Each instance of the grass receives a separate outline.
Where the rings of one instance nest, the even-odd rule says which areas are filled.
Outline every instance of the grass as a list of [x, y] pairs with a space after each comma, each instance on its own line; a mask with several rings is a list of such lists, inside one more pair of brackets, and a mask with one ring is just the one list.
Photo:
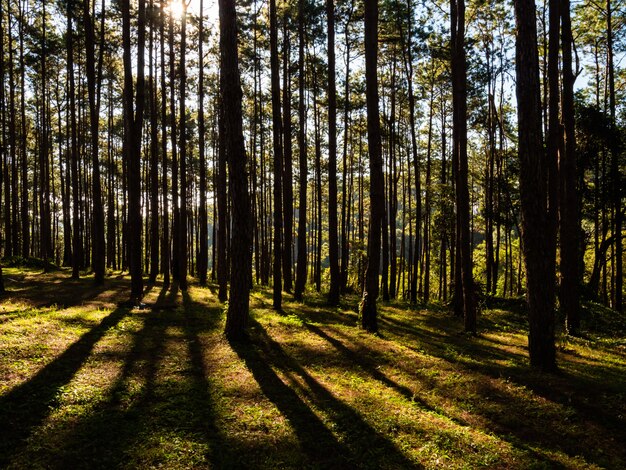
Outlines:
[[214, 286], [164, 290], [158, 283], [146, 293], [146, 310], [129, 310], [125, 305], [129, 280], [121, 275], [108, 279], [105, 287], [95, 289], [88, 278], [70, 281], [66, 270], [43, 275], [33, 270], [5, 269], [8, 293], [0, 302], [0, 468], [390, 468], [626, 468], [626, 344], [623, 318], [592, 304], [587, 307], [585, 336], [578, 338], [559, 337], [559, 375], [542, 374], [529, 370], [523, 304], [501, 301], [484, 310], [479, 320], [480, 335], [473, 337], [461, 333], [462, 324], [440, 308], [413, 308], [400, 301], [380, 306], [381, 336], [370, 335], [356, 328], [357, 298], [346, 298], [339, 308], [327, 308], [322, 297], [310, 292], [305, 303], [294, 302], [286, 293], [282, 314], [271, 310], [271, 291], [258, 288], [252, 295], [252, 318], [249, 344], [230, 344], [222, 334], [225, 316]]

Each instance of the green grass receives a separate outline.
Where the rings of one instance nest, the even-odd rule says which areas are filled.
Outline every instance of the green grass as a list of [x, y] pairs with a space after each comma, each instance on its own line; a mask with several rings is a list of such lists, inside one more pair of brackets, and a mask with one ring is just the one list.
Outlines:
[[440, 308], [418, 309], [399, 301], [380, 306], [380, 336], [369, 335], [356, 327], [358, 298], [346, 298], [338, 309], [325, 306], [323, 297], [310, 292], [305, 303], [295, 302], [286, 294], [283, 313], [272, 311], [270, 290], [257, 289], [252, 296], [252, 319], [249, 344], [231, 344], [223, 337], [224, 310], [217, 300], [215, 285], [204, 288], [194, 285], [185, 293], [155, 285], [146, 294], [147, 309], [130, 311], [124, 303], [128, 295], [128, 278], [113, 275], [102, 289], [93, 287], [89, 278], [72, 281], [65, 270], [43, 275], [33, 270], [5, 269], [8, 293], [0, 302], [0, 468], [390, 468], [626, 468], [626, 344], [623, 317], [594, 305], [586, 306], [586, 330], [581, 338], [558, 337], [560, 374], [546, 375], [529, 370], [523, 305], [518, 302], [495, 302], [479, 316], [479, 336], [463, 335], [461, 323]]

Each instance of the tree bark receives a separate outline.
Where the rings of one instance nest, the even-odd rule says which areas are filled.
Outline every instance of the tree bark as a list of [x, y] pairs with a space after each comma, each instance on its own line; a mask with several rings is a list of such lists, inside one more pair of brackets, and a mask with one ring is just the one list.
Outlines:
[[69, 79], [69, 95], [71, 146], [71, 180], [72, 202], [72, 278], [79, 279], [82, 257], [82, 245], [80, 237], [80, 225], [79, 210], [80, 200], [78, 184], [78, 151], [77, 132], [76, 109], [76, 98], [74, 68], [73, 20], [72, 16], [73, 0], [69, 0], [67, 6], [67, 64]]
[[[619, 312], [623, 312], [622, 288], [623, 290], [623, 267], [622, 224], [622, 208], [621, 199], [622, 185], [621, 174], [619, 166], [619, 154], [617, 142], [611, 149], [611, 163], [612, 195], [614, 218], [613, 222], [615, 267], [614, 272], [615, 283], [613, 299], [613, 308]], [[609, 89], [609, 105], [612, 129], [616, 130], [616, 103], [613, 40], [613, 11], [611, 0], [606, 0], [607, 38], [607, 61]]]
[[367, 113], [367, 125], [370, 166], [370, 218], [367, 251], [368, 260], [366, 274], [365, 286], [359, 312], [361, 327], [367, 331], [377, 332], [377, 315], [376, 302], [379, 290], [380, 250], [382, 224], [385, 212], [384, 201], [384, 184], [379, 115], [377, 62], [378, 46], [378, 0], [365, 0], [364, 20], [366, 97]]
[[207, 208], [206, 194], [207, 190], [206, 181], [205, 140], [204, 94], [204, 59], [203, 55], [204, 37], [204, 5], [203, 0], [200, 0], [200, 12], [198, 38], [199, 71], [198, 86], [198, 98], [199, 104], [198, 108], [199, 158], [200, 169], [199, 182], [199, 222], [200, 226], [199, 235], [198, 275], [201, 286], [207, 283], [208, 257], [208, 231]]
[[282, 244], [283, 232], [282, 199], [282, 180], [283, 160], [282, 137], [283, 139], [280, 97], [279, 69], [276, 4], [276, 0], [270, 0], [269, 7], [270, 13], [270, 59], [271, 75], [273, 150], [273, 165], [274, 185], [273, 189], [274, 207], [274, 241], [273, 248], [274, 252], [273, 267], [273, 308], [279, 311], [282, 307], [282, 280], [281, 276], [282, 264], [282, 254], [283, 248]]
[[452, 76], [453, 98], [453, 137], [457, 168], [456, 175], [456, 192], [457, 214], [459, 237], [459, 258], [456, 262], [460, 265], [461, 273], [462, 291], [457, 289], [457, 293], [461, 293], [463, 298], [463, 306], [464, 326], [466, 331], [476, 333], [476, 313], [474, 303], [474, 290], [472, 274], [471, 249], [471, 236], [469, 220], [470, 207], [468, 183], [467, 128], [467, 69], [465, 49], [465, 0], [451, 0], [452, 40]]
[[145, 23], [145, 0], [139, 0], [138, 8], [137, 51], [137, 62], [136, 66], [137, 74], [135, 103], [133, 97], [133, 80], [132, 71], [130, 14], [129, 0], [121, 0], [123, 28], [122, 32], [124, 72], [124, 112], [125, 134], [124, 150], [128, 168], [128, 242], [129, 266], [131, 277], [131, 290], [130, 299], [132, 303], [137, 304], [141, 301], [143, 293], [143, 284], [141, 254], [142, 250], [141, 243], [141, 178], [140, 165], [145, 86], [144, 81]]
[[291, 101], [290, 78], [290, 43], [288, 23], [289, 14], [286, 8], [283, 18], [283, 29], [284, 33], [283, 42], [284, 60], [283, 69], [283, 109], [284, 131], [284, 169], [283, 174], [284, 236], [283, 265], [284, 291], [291, 292], [293, 287], [292, 270], [293, 221], [293, 163], [292, 140]]
[[235, 0], [219, 0], [220, 28], [220, 44], [221, 64], [220, 84], [224, 117], [224, 139], [230, 170], [230, 187], [233, 222], [231, 246], [231, 269], [232, 275], [225, 333], [230, 340], [244, 339], [249, 318], [249, 294], [251, 275], [251, 242], [250, 203], [247, 189], [246, 156], [242, 127], [242, 94], [240, 81], [237, 51], [237, 29]]
[[[94, 273], [94, 282], [98, 285], [104, 283], [105, 255], [104, 214], [102, 197], [99, 156], [99, 102], [96, 98], [97, 87], [101, 86], [96, 76], [95, 55], [95, 33], [93, 19], [90, 12], [91, 6], [90, 0], [83, 0], [83, 19], [85, 28], [86, 68], [90, 120], [92, 171], [92, 227], [93, 233], [92, 242], [92, 262]], [[104, 54], [101, 49], [99, 54]]]
[[168, 185], [168, 169], [167, 146], [167, 96], [165, 64], [165, 23], [166, 17], [164, 4], [160, 9], [159, 33], [160, 37], [160, 64], [161, 72], [160, 76], [161, 98], [161, 131], [162, 135], [161, 140], [162, 176], [162, 206], [163, 215], [161, 249], [161, 270], [163, 274], [163, 285], [166, 289], [170, 283], [170, 257], [169, 218]]
[[561, 282], [559, 296], [561, 310], [565, 315], [567, 330], [569, 334], [577, 334], [580, 327], [580, 281], [579, 268], [580, 234], [581, 230], [579, 218], [578, 175], [577, 169], [576, 152], [574, 96], [574, 84], [575, 80], [572, 64], [572, 36], [569, 0], [561, 0], [562, 40], [562, 51], [563, 55], [562, 66], [563, 81], [562, 88], [562, 115], [564, 127], [564, 152], [560, 159], [559, 171], [560, 179], [560, 193], [559, 197], [560, 215], [560, 233], [561, 251], [560, 262]]
[[187, 263], [188, 251], [187, 222], [188, 218], [187, 197], [187, 174], [186, 167], [187, 163], [186, 118], [186, 37], [187, 9], [185, 1], [183, 1], [183, 9], [181, 23], [180, 67], [179, 71], [180, 79], [179, 99], [180, 101], [180, 120], [179, 124], [180, 130], [179, 136], [180, 142], [180, 197], [179, 220], [179, 249], [178, 253], [179, 269], [179, 284], [182, 290], [187, 290]]
[[306, 239], [307, 187], [308, 169], [307, 160], [306, 137], [305, 130], [306, 122], [304, 94], [305, 92], [305, 83], [304, 52], [305, 45], [304, 30], [304, 0], [298, 0], [298, 34], [299, 38], [298, 61], [299, 90], [298, 105], [298, 126], [299, 178], [299, 193], [298, 216], [296, 280], [294, 292], [294, 297], [298, 300], [302, 300], [307, 278], [307, 244]]
[[328, 176], [329, 180], [328, 207], [329, 252], [330, 270], [330, 287], [328, 297], [329, 304], [336, 305], [339, 301], [341, 281], [340, 282], [339, 261], [337, 199], [337, 122], [336, 77], [335, 54], [335, 13], [334, 0], [326, 0], [328, 47], [328, 131], [329, 138], [328, 149]]
[[517, 29], [516, 46], [516, 87], [518, 107], [519, 154], [520, 164], [520, 189], [522, 220], [522, 231], [527, 278], [527, 298], [529, 313], [529, 348], [531, 365], [543, 370], [550, 371], [556, 368], [554, 333], [554, 283], [555, 279], [554, 266], [551, 261], [553, 244], [548, 217], [548, 168], [546, 168], [546, 154], [543, 146], [539, 73], [535, 5], [533, 0], [515, 0], [515, 12]]

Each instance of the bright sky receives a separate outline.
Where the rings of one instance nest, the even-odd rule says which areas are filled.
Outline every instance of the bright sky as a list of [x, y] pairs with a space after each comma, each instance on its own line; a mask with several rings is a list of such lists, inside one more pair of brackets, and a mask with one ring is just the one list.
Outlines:
[[[181, 19], [184, 8], [184, 2], [187, 3], [189, 11], [195, 15], [199, 15], [200, 11], [200, 0], [172, 0], [170, 3], [170, 9], [174, 15], [174, 18]], [[217, 26], [219, 13], [218, 9], [217, 0], [203, 0], [203, 13], [208, 27]]]

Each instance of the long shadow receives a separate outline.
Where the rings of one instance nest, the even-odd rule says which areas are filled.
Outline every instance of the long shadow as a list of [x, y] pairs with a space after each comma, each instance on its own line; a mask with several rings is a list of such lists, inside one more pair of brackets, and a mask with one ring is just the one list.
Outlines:
[[[76, 423], [64, 438], [63, 446], [55, 451], [53, 468], [114, 468], [132, 461], [132, 453], [139, 439], [145, 438], [146, 419], [153, 415], [150, 410], [158, 400], [156, 389], [156, 383], [166, 330], [170, 322], [162, 314], [147, 313], [141, 329], [135, 333], [133, 344], [126, 357], [121, 371], [108, 393], [107, 399], [98, 404]], [[129, 389], [130, 382], [136, 383], [138, 378], [143, 384], [141, 392]]]
[[[251, 371], [266, 397], [272, 401], [292, 425], [298, 437], [302, 449], [310, 461], [308, 464], [321, 468], [419, 468], [418, 464], [411, 461], [400, 451], [381, 433], [372, 428], [359, 413], [339, 400], [307, 373], [297, 361], [287, 354], [277, 342], [273, 340], [258, 322], [252, 320], [254, 344], [230, 343], [233, 348]], [[304, 382], [310, 391], [309, 395], [315, 404], [331, 418], [339, 431], [347, 437], [345, 443], [338, 440], [320, 419], [298, 395], [291, 386], [285, 384], [272, 368], [280, 369], [286, 376], [298, 375]], [[297, 386], [296, 381], [292, 380], [293, 387]]]
[[[375, 363], [369, 359], [369, 350], [367, 354], [358, 354], [349, 348], [339, 340], [331, 336], [315, 325], [305, 323], [304, 326], [310, 331], [328, 342], [344, 356], [348, 360], [350, 364], [359, 366], [374, 379], [393, 389], [409, 400], [415, 403], [425, 411], [442, 414], [440, 410], [433, 407], [413, 393], [408, 387], [398, 384], [377, 369], [379, 364]], [[448, 418], [454, 421], [459, 421], [454, 418]], [[457, 423], [461, 425], [465, 425], [465, 423]]]
[[25, 440], [36, 426], [42, 423], [50, 413], [55, 404], [55, 397], [61, 387], [69, 383], [75, 374], [85, 362], [91, 353], [96, 343], [128, 313], [128, 309], [116, 309], [101, 321], [99, 325], [89, 331], [30, 379], [22, 384], [17, 386], [0, 398], [0, 467], [6, 464], [14, 452], [23, 446]]
[[[122, 370], [109, 392], [108, 397], [78, 423], [66, 439], [69, 444], [62, 450], [58, 468], [75, 468], [84, 467], [105, 469], [127, 466], [159, 466], [160, 452], [176, 452], [178, 448], [163, 450], [169, 446], [167, 441], [204, 442], [210, 444], [208, 459], [218, 468], [222, 468], [212, 403], [204, 377], [201, 349], [197, 335], [198, 325], [194, 318], [189, 319], [176, 302], [179, 291], [177, 284], [161, 290], [152, 311], [143, 312], [144, 320], [141, 330], [136, 333], [131, 349], [127, 354]], [[178, 355], [182, 338], [176, 331], [183, 332], [187, 345], [188, 360]], [[174, 370], [163, 371], [169, 362], [178, 364]], [[169, 353], [166, 347], [168, 341], [174, 349]], [[191, 309], [187, 302], [185, 310]]]
[[18, 286], [22, 289], [15, 291], [11, 290], [5, 295], [5, 299], [25, 301], [37, 308], [48, 307], [54, 305], [60, 308], [72, 307], [94, 299], [104, 292], [111, 292], [114, 296], [121, 291], [129, 289], [126, 282], [120, 282], [121, 276], [107, 278], [103, 284], [95, 285], [92, 278], [68, 279], [65, 275], [57, 274], [44, 274], [33, 279], [8, 282], [9, 286]]
[[[459, 417], [452, 416], [439, 407], [432, 406], [413, 393], [409, 388], [394, 381], [381, 372], [377, 367], [386, 359], [378, 357], [375, 351], [366, 347], [361, 351], [357, 352], [349, 347], [342, 341], [332, 336], [317, 326], [304, 322], [304, 327], [328, 342], [347, 359], [349, 364], [356, 365], [364, 372], [368, 374], [374, 379], [399, 393], [416, 404], [426, 412], [432, 412], [445, 417], [459, 426], [468, 426], [467, 422]], [[537, 460], [553, 468], [564, 468], [560, 463], [540, 453], [514, 436], [508, 433], [499, 437], [504, 440], [519, 448], [523, 449]], [[430, 377], [424, 376], [417, 380], [425, 382], [433, 389], [442, 385]], [[333, 328], [334, 333], [348, 340], [352, 338]], [[417, 371], [407, 371], [405, 371], [414, 375]]]
[[210, 391], [213, 386], [208, 379], [208, 367], [206, 363], [199, 334], [203, 331], [215, 330], [220, 323], [220, 316], [221, 308], [218, 306], [211, 308], [192, 300], [187, 291], [183, 291], [183, 304], [185, 308], [184, 325], [184, 330], [190, 362], [190, 370], [193, 382], [191, 386], [194, 396], [198, 400], [195, 408], [200, 416], [201, 428], [204, 439], [210, 446], [211, 455], [209, 459], [216, 468], [222, 468], [234, 466], [236, 461], [243, 457], [240, 455], [234, 455], [230, 445], [226, 445], [226, 439], [217, 426], [215, 420], [215, 403]]
[[179, 290], [179, 286], [177, 282], [174, 282], [168, 286], [163, 286], [161, 290], [158, 295], [157, 299], [151, 307], [152, 312], [158, 311], [165, 310], [172, 310], [176, 309], [177, 305], [177, 297]]
[[[367, 359], [374, 351], [368, 350], [363, 354], [358, 354], [337, 339], [332, 337], [322, 330], [314, 325], [304, 324], [305, 327], [322, 338], [326, 340], [354, 364], [359, 365], [363, 371], [369, 374], [372, 378], [393, 389], [422, 408], [425, 412], [431, 412], [445, 417], [459, 426], [468, 426], [467, 422], [460, 418], [452, 416], [445, 412], [439, 407], [434, 407], [423, 400], [411, 391], [408, 387], [398, 384], [389, 378], [377, 369], [377, 364]], [[540, 454], [530, 447], [517, 439], [512, 439], [508, 436], [499, 436], [504, 440], [518, 447], [523, 448], [536, 459], [550, 465], [553, 468], [562, 468], [557, 462]], [[431, 378], [430, 384], [433, 388], [437, 386], [436, 381], [433, 385]]]
[[[530, 390], [539, 396], [563, 407], [562, 409], [575, 412], [568, 419], [574, 424], [585, 427], [592, 423], [600, 433], [608, 438], [626, 439], [624, 417], [619, 416], [603, 397], [616, 393], [614, 385], [604, 385], [600, 382], [563, 371], [557, 376], [548, 376], [531, 371], [524, 356], [484, 343], [492, 341], [486, 338], [469, 338], [448, 332], [450, 326], [445, 324], [446, 318], [424, 318], [424, 325], [442, 333], [434, 333], [385, 315], [382, 320], [393, 334], [398, 334], [408, 339], [418, 340], [419, 346], [428, 354], [441, 358], [470, 372], [497, 379], [504, 377]], [[474, 404], [474, 409], [492, 422], [492, 430], [500, 434], [514, 436], [517, 443], [534, 442], [541, 446], [561, 450], [571, 455], [581, 454], [591, 462], [611, 466], [611, 456], [606, 457], [594, 445], [588, 446], [582, 445], [577, 438], [566, 439], [552, 428], [538, 428], [532, 421], [516, 424], [510, 423], [509, 414], [502, 407], [515, 405], [516, 398], [500, 389], [491, 388], [486, 382], [479, 394], [489, 398], [490, 402]], [[612, 448], [613, 455], [622, 463], [626, 460], [626, 450]], [[492, 405], [498, 400], [503, 401], [500, 409], [495, 411], [484, 405], [488, 403]], [[509, 365], [493, 362], [499, 359], [508, 360]], [[554, 420], [561, 420], [562, 416], [555, 416]], [[528, 412], [538, 412], [533, 408]], [[599, 366], [588, 366], [595, 369]], [[450, 347], [455, 351], [451, 354]]]

